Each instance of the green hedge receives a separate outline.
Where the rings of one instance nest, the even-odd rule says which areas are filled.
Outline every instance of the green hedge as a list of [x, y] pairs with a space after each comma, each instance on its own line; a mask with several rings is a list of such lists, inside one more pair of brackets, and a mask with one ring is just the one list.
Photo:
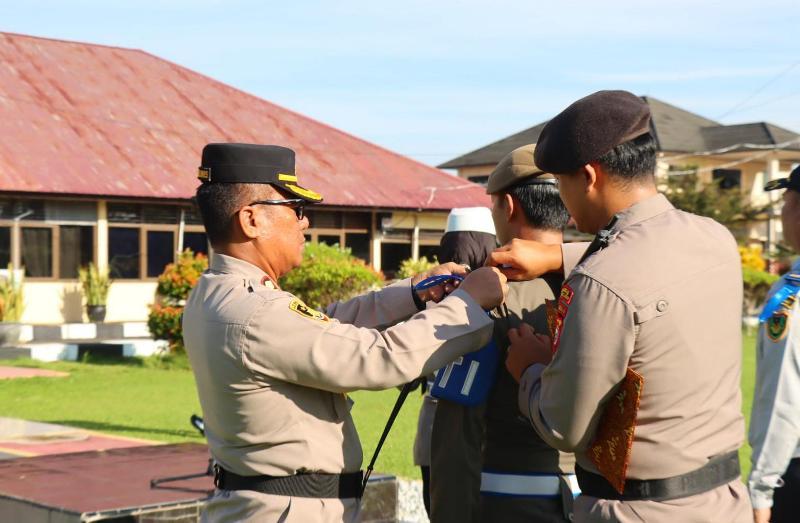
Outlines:
[[744, 310], [745, 314], [756, 314], [763, 304], [765, 300], [771, 285], [779, 279], [778, 275], [758, 270], [746, 266], [742, 268], [743, 277], [744, 301]]
[[341, 249], [336, 245], [332, 246], [316, 243], [310, 243], [306, 245], [302, 264], [280, 279], [281, 288], [296, 295], [311, 307], [321, 309], [334, 302], [351, 298], [383, 283], [383, 276], [368, 266], [360, 259], [353, 256], [349, 249]]

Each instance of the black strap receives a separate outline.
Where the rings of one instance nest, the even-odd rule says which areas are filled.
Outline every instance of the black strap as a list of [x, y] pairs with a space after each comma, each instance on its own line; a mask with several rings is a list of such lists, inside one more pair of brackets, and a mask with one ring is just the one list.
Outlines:
[[740, 478], [740, 467], [737, 450], [729, 453], [713, 457], [706, 465], [688, 473], [664, 479], [646, 480], [626, 479], [624, 491], [621, 495], [604, 477], [590, 472], [576, 465], [576, 474], [582, 494], [602, 499], [630, 501], [635, 500], [643, 500], [662, 501], [686, 497], [706, 492]]
[[301, 473], [291, 476], [283, 476], [279, 477], [263, 475], [257, 476], [240, 476], [215, 465], [214, 483], [216, 487], [222, 490], [248, 490], [273, 495], [310, 498], [335, 498], [344, 499], [360, 497], [362, 476], [361, 472], [337, 474], [313, 473]]
[[401, 390], [386, 424], [363, 478], [363, 482], [361, 488], [361, 495], [358, 497], [362, 497], [370, 476], [386, 438], [405, 400], [409, 393], [414, 387], [414, 381], [405, 384]]
[[612, 235], [614, 231], [614, 227], [619, 219], [618, 215], [614, 215], [609, 223], [604, 228], [599, 231], [582, 256], [577, 264], [581, 263], [586, 259], [593, 254], [607, 247], [610, 243]]

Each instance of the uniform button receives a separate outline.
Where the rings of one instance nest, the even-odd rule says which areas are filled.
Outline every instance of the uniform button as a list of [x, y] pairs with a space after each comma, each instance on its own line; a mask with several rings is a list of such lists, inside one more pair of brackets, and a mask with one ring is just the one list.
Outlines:
[[664, 312], [668, 307], [668, 302], [665, 300], [659, 300], [656, 305], [656, 308], [658, 312]]

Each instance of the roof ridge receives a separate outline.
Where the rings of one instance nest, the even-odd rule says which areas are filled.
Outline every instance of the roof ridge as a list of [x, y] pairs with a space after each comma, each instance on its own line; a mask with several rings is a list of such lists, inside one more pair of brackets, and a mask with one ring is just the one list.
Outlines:
[[778, 143], [775, 138], [769, 126], [766, 121], [761, 121], [760, 124], [762, 126], [766, 133], [768, 138], [772, 144], [776, 144]]
[[62, 43], [77, 44], [87, 46], [100, 47], [137, 52], [146, 52], [141, 49], [130, 47], [114, 46], [114, 45], [90, 42], [79, 40], [73, 40], [61, 38], [41, 36], [0, 30], [0, 35], [11, 37], [17, 37], [38, 40], [43, 40]]

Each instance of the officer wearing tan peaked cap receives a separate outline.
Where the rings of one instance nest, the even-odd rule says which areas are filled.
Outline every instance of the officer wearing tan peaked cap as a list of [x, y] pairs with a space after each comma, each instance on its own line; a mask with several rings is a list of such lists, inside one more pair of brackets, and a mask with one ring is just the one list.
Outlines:
[[[553, 448], [539, 437], [528, 420], [520, 416], [517, 406], [518, 384], [502, 365], [494, 371], [494, 380], [486, 398], [476, 405], [466, 405], [454, 400], [440, 399], [436, 410], [431, 445], [431, 523], [523, 523], [528, 522], [563, 523], [571, 520], [573, 498], [578, 485], [574, 475], [574, 457]], [[498, 240], [504, 244], [514, 239], [534, 239], [554, 245], [563, 243], [562, 231], [570, 219], [558, 193], [553, 175], [544, 172], [534, 164], [534, 145], [527, 145], [516, 149], [504, 157], [489, 176], [486, 190], [492, 200], [491, 214]], [[546, 305], [558, 292], [563, 279], [560, 275], [552, 274], [534, 280], [510, 283], [505, 305], [490, 312], [495, 323], [494, 340], [502, 360], [509, 345], [508, 330], [526, 325], [545, 332], [547, 328]]]
[[[464, 273], [465, 269], [455, 264], [439, 266], [430, 272], [329, 307], [324, 313], [307, 307], [300, 299], [280, 289], [277, 279], [301, 263], [305, 231], [309, 225], [304, 206], [322, 201], [322, 196], [299, 185], [292, 149], [277, 146], [241, 144], [208, 144], [203, 151], [196, 198], [214, 254], [210, 266], [191, 293], [183, 317], [184, 337], [205, 419], [205, 432], [215, 464], [215, 492], [202, 516], [205, 521], [310, 522], [357, 521], [359, 508], [362, 450], [350, 412], [352, 403], [345, 393], [360, 389], [380, 390], [408, 382], [486, 344], [493, 327], [484, 310], [502, 303], [506, 289], [503, 276], [494, 269], [480, 269], [469, 274], [455, 291], [450, 284], [419, 293], [412, 287], [427, 275]], [[425, 300], [441, 301], [425, 309]]]
[[516, 278], [562, 267], [567, 276], [553, 311], [551, 333], [512, 332], [507, 367], [520, 381], [519, 407], [545, 441], [560, 450], [576, 452], [576, 473], [582, 493], [575, 501], [575, 522], [708, 522], [743, 523], [751, 520], [749, 502], [741, 480], [737, 452], [743, 442], [744, 422], [741, 410], [741, 265], [735, 241], [727, 229], [712, 220], [676, 210], [655, 188], [656, 143], [650, 132], [650, 107], [641, 99], [626, 91], [600, 91], [575, 102], [544, 126], [534, 155], [538, 166], [556, 175], [562, 199], [580, 231], [598, 234], [577, 263], [560, 249], [528, 243], [491, 254], [490, 263], [511, 265]]

